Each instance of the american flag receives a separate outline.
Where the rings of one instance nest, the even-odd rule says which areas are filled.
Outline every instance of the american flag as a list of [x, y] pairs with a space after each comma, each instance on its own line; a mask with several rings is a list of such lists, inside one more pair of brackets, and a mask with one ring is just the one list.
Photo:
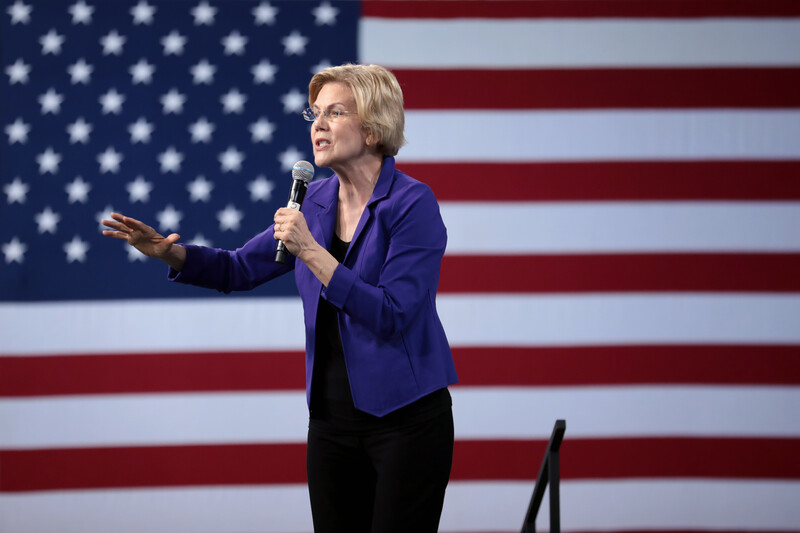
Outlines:
[[312, 531], [306, 484], [302, 315], [291, 275], [246, 294], [227, 296], [165, 282], [166, 268], [99, 234], [99, 223], [113, 208], [192, 241], [232, 249], [265, 227], [287, 196], [291, 163], [311, 158], [307, 126], [300, 116], [310, 75], [328, 64], [379, 63], [394, 71], [405, 91], [408, 145], [398, 154], [398, 168], [431, 185], [439, 200], [449, 235], [437, 304], [454, 351], [461, 382], [452, 388], [457, 445], [442, 521], [442, 532], [518, 532], [554, 420], [568, 420], [562, 452], [562, 526], [565, 531], [800, 531], [800, 80], [800, 3], [788, 0], [741, 1], [317, 2], [179, 0], [94, 1], [17, 0], [2, 3], [0, 122], [0, 532], [308, 533]]

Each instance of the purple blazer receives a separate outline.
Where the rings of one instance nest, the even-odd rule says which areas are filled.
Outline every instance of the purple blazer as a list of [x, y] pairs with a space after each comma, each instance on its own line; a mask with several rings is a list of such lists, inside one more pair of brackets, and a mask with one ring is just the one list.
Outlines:
[[[303, 302], [306, 338], [306, 391], [309, 404], [314, 363], [317, 312], [320, 295], [339, 310], [339, 327], [351, 390], [356, 408], [381, 417], [436, 390], [458, 381], [449, 345], [435, 306], [441, 261], [445, 250], [447, 236], [436, 199], [428, 186], [395, 169], [394, 157], [387, 157], [372, 195], [357, 227], [343, 263], [337, 267], [326, 289], [303, 262], [290, 255], [283, 266], [274, 262], [276, 243], [271, 226], [238, 249], [231, 251], [186, 245], [187, 255], [185, 267], [181, 272], [170, 271], [170, 280], [226, 291], [250, 289], [294, 269], [298, 291]], [[327, 249], [334, 234], [337, 211], [339, 181], [335, 175], [310, 184], [302, 209], [312, 236]]]

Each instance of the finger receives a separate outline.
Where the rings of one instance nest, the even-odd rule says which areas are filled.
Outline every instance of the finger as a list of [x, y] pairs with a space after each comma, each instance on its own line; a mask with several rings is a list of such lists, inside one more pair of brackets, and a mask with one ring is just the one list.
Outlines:
[[111, 228], [117, 231], [121, 231], [127, 233], [131, 231], [128, 227], [121, 223], [114, 221], [104, 219], [100, 222], [105, 226]]
[[126, 216], [122, 216], [122, 222], [126, 225], [134, 229], [145, 232], [150, 231], [156, 231], [146, 224], [136, 219]]
[[117, 231], [107, 230], [103, 230], [102, 233], [105, 236], [122, 240], [128, 241], [128, 234]]
[[173, 244], [179, 240], [180, 239], [180, 235], [176, 233], [172, 233], [167, 237], [164, 240], [170, 244]]

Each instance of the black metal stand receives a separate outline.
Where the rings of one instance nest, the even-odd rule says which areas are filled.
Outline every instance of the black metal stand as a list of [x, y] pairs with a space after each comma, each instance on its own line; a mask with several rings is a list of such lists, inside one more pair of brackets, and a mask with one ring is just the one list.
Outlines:
[[560, 482], [559, 451], [566, 428], [566, 420], [558, 419], [555, 424], [534, 488], [533, 494], [522, 526], [521, 533], [535, 533], [535, 521], [549, 481], [550, 487], [549, 499], [550, 511], [550, 533], [560, 533], [560, 507], [559, 486]]

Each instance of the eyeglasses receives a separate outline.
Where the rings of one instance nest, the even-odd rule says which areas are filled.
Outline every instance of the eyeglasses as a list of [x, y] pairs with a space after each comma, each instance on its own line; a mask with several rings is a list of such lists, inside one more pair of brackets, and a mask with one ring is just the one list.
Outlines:
[[356, 114], [358, 112], [339, 110], [341, 109], [323, 110], [316, 110], [311, 108], [308, 108], [302, 111], [302, 113], [304, 119], [309, 122], [313, 122], [323, 116], [328, 120], [335, 121], [342, 117], [343, 115]]

